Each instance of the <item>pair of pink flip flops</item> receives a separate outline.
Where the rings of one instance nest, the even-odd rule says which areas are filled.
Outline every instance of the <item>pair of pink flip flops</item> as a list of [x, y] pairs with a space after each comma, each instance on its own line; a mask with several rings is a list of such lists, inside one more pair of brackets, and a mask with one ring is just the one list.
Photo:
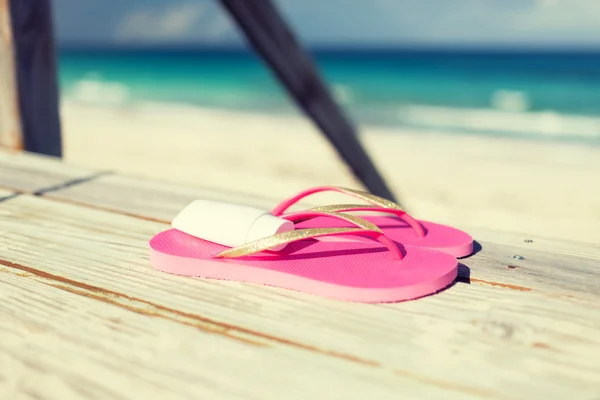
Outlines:
[[[193, 203], [181, 212], [173, 222], [173, 228], [160, 233], [150, 240], [150, 261], [155, 268], [169, 273], [248, 282], [280, 287], [326, 297], [359, 302], [390, 302], [414, 299], [437, 292], [452, 284], [457, 275], [458, 258], [470, 255], [473, 249], [473, 240], [468, 234], [452, 227], [414, 219], [394, 203], [365, 192], [335, 187], [317, 187], [302, 192], [282, 202], [271, 211], [255, 214], [231, 205], [214, 210], [198, 210], [199, 205]], [[322, 206], [299, 212], [284, 212], [303, 197], [322, 191], [336, 191], [359, 199], [369, 204], [350, 204]], [[387, 215], [357, 215], [353, 212], [374, 212]]]

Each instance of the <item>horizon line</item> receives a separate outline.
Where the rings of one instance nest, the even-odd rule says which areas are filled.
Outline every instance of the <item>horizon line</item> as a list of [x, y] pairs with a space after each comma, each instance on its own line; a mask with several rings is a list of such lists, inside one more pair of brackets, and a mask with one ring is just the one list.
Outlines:
[[[418, 52], [455, 52], [459, 51], [476, 52], [549, 52], [559, 53], [576, 52], [600, 52], [600, 45], [556, 45], [524, 44], [432, 44], [415, 43], [411, 44], [379, 44], [375, 45], [355, 44], [330, 44], [305, 46], [309, 52], [348, 51], [367, 52], [371, 51]], [[115, 43], [93, 42], [56, 43], [56, 50], [61, 51], [139, 51], [144, 50], [167, 51], [213, 50], [220, 51], [253, 52], [252, 48], [242, 44], [184, 43], [171, 44], [167, 43]]]

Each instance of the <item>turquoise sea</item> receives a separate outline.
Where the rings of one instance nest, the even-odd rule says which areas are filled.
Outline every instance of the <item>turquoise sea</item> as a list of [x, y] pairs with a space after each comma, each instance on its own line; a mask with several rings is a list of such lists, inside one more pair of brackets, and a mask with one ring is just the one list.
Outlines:
[[[314, 52], [317, 62], [335, 95], [350, 117], [360, 124], [388, 126], [462, 134], [495, 135], [600, 143], [600, 52], [433, 51], [381, 50], [323, 50]], [[62, 49], [59, 53], [59, 73], [62, 96], [77, 101], [126, 106], [142, 102], [184, 103], [206, 107], [269, 113], [296, 113], [295, 108], [268, 70], [256, 56], [245, 50], [176, 49], [171, 50], [93, 49]]]

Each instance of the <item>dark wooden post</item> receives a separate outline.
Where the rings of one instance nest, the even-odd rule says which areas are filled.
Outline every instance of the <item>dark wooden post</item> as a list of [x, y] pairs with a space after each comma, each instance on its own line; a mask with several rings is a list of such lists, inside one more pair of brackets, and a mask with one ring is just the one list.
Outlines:
[[221, 0], [222, 4], [229, 12], [245, 34], [249, 42], [271, 69], [300, 109], [306, 113], [334, 146], [340, 156], [347, 164], [358, 179], [374, 194], [393, 200], [393, 195], [358, 139], [355, 129], [334, 100], [307, 51], [302, 47], [285, 21], [271, 0]]
[[[1, 112], [0, 117], [5, 121], [0, 124], [0, 135], [3, 139], [0, 143], [8, 147], [55, 156], [62, 156], [62, 144], [60, 130], [55, 52], [52, 25], [52, 13], [50, 0], [0, 0], [0, 37], [3, 43], [0, 47], [0, 81], [3, 85], [1, 92], [4, 92], [4, 84], [9, 88], [5, 93], [0, 94]], [[17, 83], [10, 84], [10, 79]]]

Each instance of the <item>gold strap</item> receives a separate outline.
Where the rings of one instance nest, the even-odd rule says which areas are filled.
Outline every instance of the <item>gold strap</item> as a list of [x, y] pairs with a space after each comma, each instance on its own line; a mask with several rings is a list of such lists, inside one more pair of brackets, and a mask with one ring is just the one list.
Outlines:
[[[327, 217], [327, 216], [346, 221], [358, 227], [359, 228], [318, 228], [302, 229], [279, 233], [268, 237], [264, 238], [233, 248], [224, 251], [214, 256], [217, 258], [236, 258], [258, 253], [280, 245], [317, 237], [338, 234], [366, 233], [383, 240], [388, 248], [392, 247], [394, 252], [398, 258], [401, 258], [395, 245], [388, 239], [384, 237], [383, 231], [376, 225], [358, 216], [337, 212], [358, 207], [365, 207], [365, 205], [333, 205], [317, 207], [307, 211], [301, 211], [287, 214], [283, 217], [294, 222], [298, 222], [321, 216]], [[357, 192], [364, 198], [380, 207], [402, 210], [394, 203], [365, 192]]]
[[[294, 212], [282, 215], [282, 217], [291, 221], [297, 223], [318, 217], [331, 217], [348, 222], [362, 229], [382, 233], [383, 232], [378, 226], [371, 222], [354, 215], [341, 213], [334, 209], [328, 210], [329, 206], [325, 206], [323, 207], [318, 207], [305, 211]], [[364, 208], [364, 205], [359, 206]]]
[[375, 211], [379, 210], [380, 212], [384, 213], [386, 208], [387, 207], [380, 207], [382, 206], [363, 204], [336, 204], [332, 205], [320, 206], [309, 209], [312, 211], [330, 213], [342, 213], [349, 210], [358, 209], [371, 208]]
[[[345, 211], [363, 211], [360, 209], [369, 209], [376, 212], [387, 213], [394, 214], [410, 225], [415, 231], [418, 237], [425, 237], [425, 232], [422, 225], [416, 220], [408, 214], [398, 205], [385, 199], [380, 198], [369, 193], [359, 192], [364, 200], [371, 202], [371, 205], [359, 204], [339, 204], [322, 206], [311, 208], [310, 210], [319, 212], [332, 213], [342, 213]], [[343, 189], [347, 191], [351, 189]], [[357, 191], [353, 191], [355, 194]], [[374, 197], [377, 200], [373, 200]]]
[[399, 205], [391, 201], [381, 197], [372, 194], [368, 192], [352, 189], [341, 187], [334, 187], [343, 193], [350, 195], [372, 204], [376, 205], [380, 207], [394, 209], [399, 210], [403, 210]]
[[293, 242], [338, 233], [366, 232], [366, 230], [361, 228], [313, 228], [309, 229], [302, 229], [279, 233], [274, 235], [233, 248], [224, 251], [214, 256], [217, 258], [235, 258], [253, 254], [266, 250], [279, 245], [292, 243]]

